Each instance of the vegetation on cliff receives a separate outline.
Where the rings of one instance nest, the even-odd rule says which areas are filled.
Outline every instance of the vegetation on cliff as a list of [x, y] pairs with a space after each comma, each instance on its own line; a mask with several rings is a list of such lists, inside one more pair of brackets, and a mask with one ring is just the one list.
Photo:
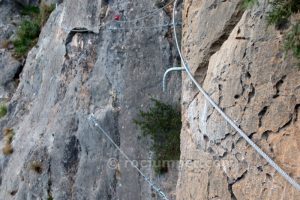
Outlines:
[[13, 42], [15, 49], [15, 55], [17, 58], [21, 58], [27, 55], [28, 51], [36, 44], [42, 27], [45, 23], [53, 10], [54, 10], [54, 6], [49, 6], [43, 3], [41, 3], [39, 7], [29, 6], [24, 7], [21, 13], [26, 19], [23, 20], [20, 25], [17, 32], [17, 36], [15, 40], [13, 40]]
[[7, 106], [3, 104], [0, 104], [0, 119], [6, 115], [7, 113]]
[[153, 168], [156, 173], [160, 174], [168, 171], [168, 165], [167, 161], [173, 160], [179, 160], [180, 156], [180, 141], [181, 119], [181, 113], [179, 109], [178, 110], [171, 106], [154, 99], [152, 99], [154, 105], [147, 111], [140, 111], [138, 119], [135, 119], [134, 122], [140, 127], [142, 131], [144, 136], [149, 136], [153, 140], [152, 149], [154, 152]]
[[[286, 26], [287, 28], [291, 24], [290, 28], [288, 28], [288, 30], [284, 32], [284, 47], [287, 52], [292, 52], [293, 56], [300, 60], [300, 20], [299, 18], [292, 21], [291, 18], [293, 14], [296, 14], [300, 12], [300, 1], [298, 0], [274, 0], [269, 2], [272, 6], [272, 10], [268, 13], [267, 18], [267, 20], [270, 25], [274, 25], [278, 29], [285, 29]], [[244, 6], [248, 8], [254, 5], [259, 1], [255, 0], [244, 0]]]
[[3, 131], [4, 139], [4, 145], [2, 149], [3, 154], [6, 156], [8, 156], [12, 154], [13, 152], [14, 151], [11, 143], [12, 143], [14, 135], [14, 133], [13, 129], [9, 128], [5, 128]]

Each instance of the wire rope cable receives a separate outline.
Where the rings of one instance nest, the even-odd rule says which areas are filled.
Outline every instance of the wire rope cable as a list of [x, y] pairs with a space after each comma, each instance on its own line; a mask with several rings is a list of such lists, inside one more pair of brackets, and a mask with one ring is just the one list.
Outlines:
[[133, 18], [135, 19], [123, 20], [117, 20], [119, 21], [111, 20], [116, 22], [119, 23], [127, 23], [134, 22], [150, 17], [164, 9], [170, 5], [174, 2], [174, 0], [170, 0], [170, 2], [169, 2], [165, 5], [162, 7], [157, 9], [153, 9], [150, 13], [145, 15], [141, 17]]
[[[300, 185], [292, 178], [281, 168], [265, 153], [243, 132], [235, 123], [230, 117], [226, 115], [222, 109], [218, 106], [206, 92], [195, 79], [190, 71], [188, 64], [185, 60], [180, 49], [176, 32], [176, 26], [173, 26], [175, 42], [176, 44], [177, 50], [181, 59], [183, 65], [189, 77], [192, 81], [197, 87], [200, 92], [202, 93], [205, 98], [220, 114], [242, 137], [246, 140], [248, 144], [252, 146], [271, 166], [284, 178], [294, 187], [299, 191], [300, 191]], [[173, 24], [175, 21], [175, 12], [178, 0], [175, 0], [173, 10]]]
[[[157, 9], [153, 9], [150, 13], [143, 16], [128, 20], [111, 20], [103, 24], [98, 27], [100, 29], [114, 22], [115, 23], [129, 23], [134, 22], [150, 17], [154, 15], [160, 11], [171, 5], [174, 1], [175, 0], [170, 0], [167, 4], [162, 7]], [[127, 30], [134, 29], [132, 30], [146, 29], [159, 28], [164, 27], [171, 26], [174, 24], [172, 23], [170, 24], [163, 24], [155, 26], [143, 27], [139, 27], [121, 28], [117, 27], [111, 28], [108, 29], [112, 30]], [[67, 32], [83, 33], [90, 32], [94, 32], [85, 28], [81, 28], [75, 29], [74, 28], [70, 30], [69, 29], [61, 28]], [[120, 2], [121, 4], [126, 2]], [[117, 1], [116, 3], [118, 3]]]
[[165, 200], [169, 200], [165, 193], [154, 183], [141, 171], [127, 155], [114, 141], [109, 135], [97, 122], [94, 115], [92, 113], [88, 118], [89, 121], [93, 122], [94, 126], [98, 128], [106, 137], [115, 147], [123, 156], [124, 158], [130, 162], [131, 166], [137, 170], [138, 172], [150, 186], [152, 188], [158, 193], [161, 198]]
[[[157, 9], [153, 9], [150, 13], [143, 16], [132, 19], [126, 20], [111, 20], [103, 24], [98, 27], [100, 29], [114, 22], [115, 23], [130, 23], [135, 22], [140, 20], [145, 19], [154, 15], [160, 11], [171, 5], [174, 1], [175, 0], [170, 0], [167, 4], [162, 7]], [[170, 26], [170, 24], [161, 24], [163, 25], [145, 27], [127, 28], [121, 28], [115, 27], [116, 28], [111, 28], [109, 29], [117, 30], [142, 29], [160, 28], [161, 27]], [[82, 33], [89, 32], [93, 32], [83, 28], [81, 29], [74, 29], [68, 31], [70, 32]]]
[[[156, 26], [145, 26], [137, 27], [139, 26], [135, 27], [121, 28], [115, 27], [110, 27], [107, 29], [114, 30], [135, 30], [148, 29], [161, 28], [173, 26], [173, 23], [168, 23], [166, 24], [160, 24]], [[179, 24], [175, 24], [176, 26]]]

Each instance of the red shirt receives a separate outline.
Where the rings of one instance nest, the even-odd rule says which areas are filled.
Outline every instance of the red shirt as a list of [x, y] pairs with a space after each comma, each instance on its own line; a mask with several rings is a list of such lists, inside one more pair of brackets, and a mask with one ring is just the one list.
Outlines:
[[114, 18], [114, 20], [118, 21], [122, 18], [121, 17], [120, 15], [116, 15]]

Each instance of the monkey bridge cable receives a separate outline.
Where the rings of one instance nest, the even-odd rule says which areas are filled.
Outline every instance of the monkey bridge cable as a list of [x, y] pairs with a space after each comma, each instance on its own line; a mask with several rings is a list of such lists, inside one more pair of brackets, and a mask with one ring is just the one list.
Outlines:
[[94, 115], [92, 113], [88, 118], [89, 121], [93, 123], [93, 125], [99, 129], [106, 137], [115, 147], [123, 156], [126, 160], [128, 160], [133, 168], [135, 168], [138, 172], [144, 179], [149, 185], [152, 188], [158, 193], [161, 198], [165, 200], [169, 200], [166, 194], [153, 182], [138, 168], [135, 164], [127, 155], [114, 141], [104, 129], [98, 124]]
[[125, 20], [119, 20], [114, 22], [121, 23], [136, 22], [136, 21], [144, 19], [152, 16], [169, 6], [175, 1], [173, 0], [171, 0], [171, 1], [167, 3], [167, 4], [162, 7], [157, 9], [153, 9], [150, 13], [145, 15], [141, 17], [133, 18], [135, 19]]
[[[125, 20], [111, 20], [99, 26], [99, 29], [104, 27], [108, 25], [113, 22], [116, 23], [130, 23], [134, 22], [151, 17], [155, 15], [162, 10], [171, 5], [174, 1], [175, 0], [172, 0], [162, 7], [157, 9], [153, 9], [150, 13], [133, 19]], [[172, 26], [174, 24], [172, 23], [170, 24], [161, 24], [157, 26], [141, 27], [122, 28], [109, 28], [110, 30], [114, 30], [121, 29], [119, 30], [136, 29], [148, 29], [164, 27]], [[90, 31], [84, 28], [78, 28], [80, 29], [65, 30], [66, 32], [70, 32], [81, 33], [90, 32]], [[180, 23], [176, 23], [177, 26]], [[64, 27], [63, 29], [65, 29]]]
[[[300, 185], [292, 178], [280, 167], [264, 152], [249, 138], [245, 132], [238, 127], [232, 119], [228, 116], [224, 112], [212, 99], [200, 85], [193, 76], [186, 61], [183, 56], [180, 48], [176, 32], [176, 26], [173, 26], [174, 34], [175, 41], [178, 53], [179, 53], [181, 60], [186, 72], [187, 72], [188, 76], [196, 86], [205, 98], [219, 113], [241, 136], [245, 139], [247, 143], [253, 147], [273, 168], [294, 187], [299, 191], [300, 191]], [[175, 13], [178, 0], [175, 0], [173, 10], [173, 24], [175, 24]]]

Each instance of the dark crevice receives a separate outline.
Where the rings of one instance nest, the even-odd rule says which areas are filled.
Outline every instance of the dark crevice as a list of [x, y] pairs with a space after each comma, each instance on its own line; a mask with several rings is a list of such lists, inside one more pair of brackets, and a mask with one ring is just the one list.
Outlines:
[[26, 62], [25, 58], [20, 65], [18, 67], [14, 73], [14, 76], [5, 83], [3, 85], [5, 90], [9, 91], [9, 94], [8, 99], [10, 99], [18, 87], [20, 82], [20, 78], [24, 68]]
[[219, 92], [219, 96], [218, 105], [221, 105], [223, 98], [222, 93], [223, 85], [219, 84], [218, 86]]
[[238, 95], [239, 95], [239, 97], [244, 95], [245, 90], [246, 86], [243, 82], [243, 76], [241, 76], [239, 80], [240, 84], [242, 87], [241, 86], [242, 92], [241, 90], [240, 94], [235, 94]]
[[300, 104], [296, 104], [294, 110], [294, 118], [293, 116], [294, 120], [292, 121], [296, 122], [298, 120], [298, 116], [300, 109]]
[[210, 179], [208, 179], [207, 192], [208, 199], [209, 197], [210, 191], [209, 193], [210, 189]]
[[52, 187], [51, 172], [51, 157], [48, 162], [48, 173], [47, 171], [48, 175], [48, 186], [47, 191], [48, 199], [53, 199], [52, 192], [51, 193]]
[[199, 93], [200, 92], [196, 92], [192, 99], [187, 106], [187, 108], [190, 107], [191, 103], [194, 102], [194, 101], [197, 97]]
[[267, 180], [271, 181], [273, 177], [272, 176], [271, 174], [267, 173], [266, 172], [266, 176]]
[[252, 102], [251, 101], [255, 95], [255, 89], [251, 83], [250, 88], [250, 90], [248, 94], [248, 104]]
[[237, 198], [234, 193], [232, 189], [233, 185], [238, 182], [245, 178], [246, 175], [248, 171], [246, 170], [243, 174], [235, 179], [236, 180], [230, 181], [229, 177], [227, 177], [228, 187], [228, 191], [230, 192], [231, 196], [231, 200], [237, 200]]
[[237, 199], [234, 193], [232, 188], [233, 184], [234, 183], [229, 183], [228, 186], [228, 191], [229, 191], [231, 196], [231, 200], [237, 200]]
[[19, 82], [21, 74], [24, 68], [25, 64], [25, 62], [21, 65], [20, 66], [16, 72], [13, 78], [14, 81]]
[[109, 0], [102, 0], [101, 3], [100, 18], [102, 20], [104, 20], [105, 16], [106, 18], [107, 11], [109, 4]]
[[259, 172], [263, 172], [263, 167], [262, 166], [258, 166], [257, 168]]
[[286, 77], [286, 75], [284, 75], [275, 85], [274, 87], [276, 91], [275, 95], [273, 95], [273, 98], [277, 98], [279, 96], [280, 90], [281, 87], [284, 82], [284, 80]]
[[169, 28], [164, 37], [166, 37], [164, 38], [168, 41], [169, 45], [169, 51], [170, 53], [169, 58], [169, 65], [172, 66], [174, 57], [172, 54], [174, 45], [173, 42], [173, 33], [172, 28]]
[[272, 131], [268, 130], [262, 133], [261, 138], [267, 141], [270, 134], [271, 132], [272, 134]]
[[[224, 152], [222, 156], [221, 154], [219, 157], [219, 159], [224, 158], [229, 154], [226, 152]], [[227, 149], [226, 148], [226, 150], [227, 150]]]
[[255, 132], [251, 133], [248, 137], [250, 137], [248, 138], [252, 140], [254, 135], [257, 133]]
[[11, 197], [12, 196], [15, 196], [18, 191], [19, 190], [14, 190], [10, 192]]
[[208, 122], [213, 113], [215, 109], [214, 107], [211, 113], [207, 115], [206, 120], [206, 122]]
[[208, 146], [209, 140], [208, 136], [207, 135], [203, 135], [203, 139], [205, 144], [204, 147], [205, 152], [206, 151]]
[[218, 51], [219, 51], [224, 42], [228, 39], [229, 36], [240, 20], [244, 12], [241, 8], [240, 4], [236, 6], [235, 11], [231, 17], [225, 25], [225, 26], [222, 32], [223, 34], [218, 37], [207, 49], [209, 49], [204, 54], [203, 60], [198, 66], [198, 67], [195, 72], [195, 77], [199, 82], [202, 85], [204, 81], [206, 76], [207, 71], [210, 58], [210, 57]]
[[289, 126], [293, 121], [293, 116], [291, 113], [290, 118], [290, 119], [282, 126], [278, 128], [278, 132], [279, 132]]
[[258, 113], [259, 119], [259, 127], [263, 126], [262, 125], [262, 119], [266, 113], [268, 108], [268, 106], [267, 106], [263, 107], [263, 109]]
[[246, 78], [250, 79], [251, 77], [251, 75], [248, 70], [245, 75]]

